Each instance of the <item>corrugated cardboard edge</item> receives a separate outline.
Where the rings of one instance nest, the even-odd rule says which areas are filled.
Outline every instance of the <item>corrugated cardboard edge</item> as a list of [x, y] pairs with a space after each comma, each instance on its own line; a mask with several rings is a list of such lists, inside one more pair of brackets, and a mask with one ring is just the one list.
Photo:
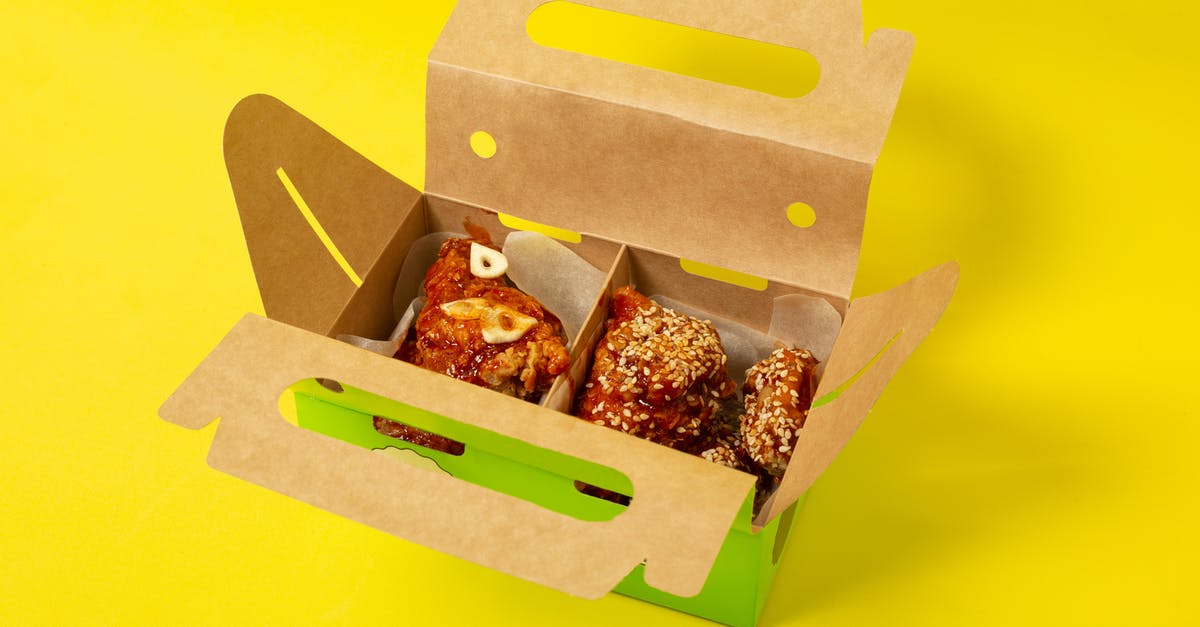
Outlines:
[[820, 398], [846, 383], [851, 382], [834, 400], [811, 411], [799, 436], [790, 465], [778, 490], [763, 507], [755, 521], [756, 526], [764, 525], [796, 501], [816, 480], [849, 441], [890, 379], [932, 329], [949, 303], [957, 284], [959, 270], [957, 262], [948, 262], [888, 291], [851, 301], [816, 396]]
[[224, 154], [231, 185], [240, 214], [247, 245], [266, 313], [273, 319], [324, 334], [331, 329], [356, 291], [356, 285], [332, 258], [277, 174], [282, 169], [314, 216], [358, 275], [366, 277], [387, 250], [393, 236], [421, 201], [421, 193], [373, 163], [311, 121], [273, 97], [260, 94], [241, 99], [230, 114], [224, 131]]
[[[646, 584], [682, 597], [700, 592], [724, 539], [753, 483], [752, 477], [664, 447], [479, 388], [285, 324], [251, 315], [244, 317], [162, 406], [159, 414], [168, 421], [196, 430], [221, 417], [208, 459], [212, 467], [409, 540], [479, 564], [585, 598], [598, 598], [609, 591], [638, 564], [645, 562]], [[433, 473], [287, 423], [278, 413], [278, 399], [291, 383], [321, 376], [534, 444], [619, 470], [631, 478], [635, 493], [628, 509], [607, 522], [586, 522], [438, 473]]]

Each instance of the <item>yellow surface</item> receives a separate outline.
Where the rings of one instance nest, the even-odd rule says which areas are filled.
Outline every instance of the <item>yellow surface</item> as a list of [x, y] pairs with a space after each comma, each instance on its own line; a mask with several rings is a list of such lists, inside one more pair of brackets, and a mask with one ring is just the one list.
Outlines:
[[[868, 0], [867, 28], [894, 27], [915, 32], [918, 46], [874, 183], [856, 294], [877, 292], [947, 258], [962, 261], [961, 287], [943, 322], [892, 383], [864, 427], [811, 493], [761, 625], [1196, 624], [1198, 408], [1194, 383], [1197, 204], [1190, 187], [1198, 147], [1196, 7], [1178, 1], [982, 3]], [[5, 388], [0, 433], [0, 623], [380, 623], [470, 625], [701, 625], [700, 621], [617, 596], [587, 603], [409, 544], [208, 469], [204, 461], [213, 430], [190, 432], [157, 419], [156, 408], [241, 314], [261, 309], [220, 155], [224, 116], [240, 97], [257, 91], [277, 95], [404, 180], [423, 181], [423, 62], [451, 3], [200, 3], [0, 3], [0, 138], [0, 239], [5, 267], [1, 375]]]

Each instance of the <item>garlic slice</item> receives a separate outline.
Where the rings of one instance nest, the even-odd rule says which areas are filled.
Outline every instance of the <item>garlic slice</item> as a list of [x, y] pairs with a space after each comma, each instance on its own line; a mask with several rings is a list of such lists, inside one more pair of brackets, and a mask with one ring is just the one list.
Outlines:
[[488, 301], [481, 298], [468, 298], [441, 304], [440, 307], [444, 313], [458, 320], [468, 320], [479, 319], [482, 315], [483, 311], [488, 307]]
[[497, 344], [513, 342], [521, 338], [537, 323], [536, 319], [504, 306], [499, 306], [486, 310], [481, 318], [483, 339], [490, 344]]
[[470, 272], [477, 277], [487, 279], [503, 276], [508, 267], [508, 262], [504, 254], [491, 248], [472, 242], [470, 249]]
[[443, 312], [458, 320], [480, 320], [483, 339], [490, 344], [501, 344], [518, 340], [537, 324], [537, 320], [510, 307], [480, 298], [468, 298], [439, 305]]

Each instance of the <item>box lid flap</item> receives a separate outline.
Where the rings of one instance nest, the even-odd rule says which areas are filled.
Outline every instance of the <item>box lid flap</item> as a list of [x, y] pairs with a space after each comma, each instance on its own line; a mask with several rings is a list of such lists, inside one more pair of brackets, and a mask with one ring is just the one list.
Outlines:
[[[911, 35], [881, 29], [863, 46], [859, 0], [756, 0], [748, 6], [664, 1], [589, 0], [580, 4], [805, 50], [821, 63], [821, 83], [808, 95], [794, 99], [538, 45], [526, 34], [526, 20], [544, 0], [461, 0], [429, 57], [427, 108], [427, 191], [547, 224], [592, 233], [698, 261], [798, 284], [848, 298], [859, 250], [870, 175], [892, 115], [912, 47]], [[470, 136], [479, 130], [489, 133], [496, 141], [495, 155], [483, 159], [469, 149]], [[789, 220], [788, 207], [797, 202], [811, 207], [816, 217], [811, 226], [799, 227]]]
[[784, 511], [802, 495], [828, 466], [853, 435], [888, 382], [907, 358], [930, 332], [947, 306], [957, 285], [958, 263], [950, 262], [929, 270], [909, 281], [888, 291], [852, 301], [816, 394], [817, 399], [798, 437], [793, 456], [779, 489], [762, 508], [754, 523], [762, 526]]
[[[678, 597], [699, 594], [728, 532], [753, 487], [754, 477], [541, 407], [281, 323], [250, 315], [244, 317], [160, 408], [162, 418], [196, 430], [220, 418], [208, 459], [213, 467], [414, 542], [575, 595], [591, 598], [601, 597], [643, 562], [646, 583]], [[633, 498], [625, 511], [608, 521], [585, 521], [442, 473], [432, 472], [289, 423], [279, 413], [279, 398], [293, 383], [321, 375], [386, 398], [397, 399], [442, 416], [623, 472], [635, 486]]]
[[239, 102], [229, 116], [224, 133], [225, 160], [259, 290], [268, 317], [323, 334], [327, 333], [390, 241], [391, 236], [420, 201], [421, 193], [376, 165], [291, 108], [269, 95], [252, 95]]

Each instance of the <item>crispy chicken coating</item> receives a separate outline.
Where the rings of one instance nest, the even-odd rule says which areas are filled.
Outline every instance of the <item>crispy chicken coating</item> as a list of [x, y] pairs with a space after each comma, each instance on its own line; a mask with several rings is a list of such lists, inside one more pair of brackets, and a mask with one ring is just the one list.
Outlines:
[[678, 449], [692, 451], [709, 436], [711, 419], [723, 401], [736, 393], [736, 385], [726, 371], [727, 358], [716, 330], [711, 324], [657, 305], [647, 297], [628, 286], [617, 289], [612, 299], [604, 338], [598, 343], [588, 381], [576, 412], [580, 418]]
[[815, 370], [818, 362], [808, 350], [780, 348], [750, 369], [743, 387], [745, 412], [742, 416], [740, 432], [746, 454], [769, 475], [777, 478], [782, 477], [791, 458], [800, 430], [804, 425], [816, 388]]
[[732, 396], [724, 402], [713, 416], [707, 434], [689, 451], [711, 462], [747, 472], [753, 472], [752, 464], [744, 451], [740, 428], [741, 403]]
[[[424, 288], [427, 301], [396, 357], [427, 369], [535, 403], [548, 389], [556, 376], [566, 371], [569, 365], [569, 356], [561, 321], [534, 298], [506, 284], [504, 277], [482, 278], [473, 275], [470, 268], [471, 245], [478, 244], [496, 250], [486, 230], [468, 223], [472, 238], [448, 239], [441, 247], [438, 258], [425, 275]], [[502, 336], [521, 335], [513, 341], [496, 341], [497, 334]], [[523, 325], [529, 328], [521, 333]]]
[[699, 456], [711, 462], [731, 468], [739, 470], [747, 470], [739, 451], [735, 446], [731, 446], [727, 444], [719, 443], [698, 452]]

